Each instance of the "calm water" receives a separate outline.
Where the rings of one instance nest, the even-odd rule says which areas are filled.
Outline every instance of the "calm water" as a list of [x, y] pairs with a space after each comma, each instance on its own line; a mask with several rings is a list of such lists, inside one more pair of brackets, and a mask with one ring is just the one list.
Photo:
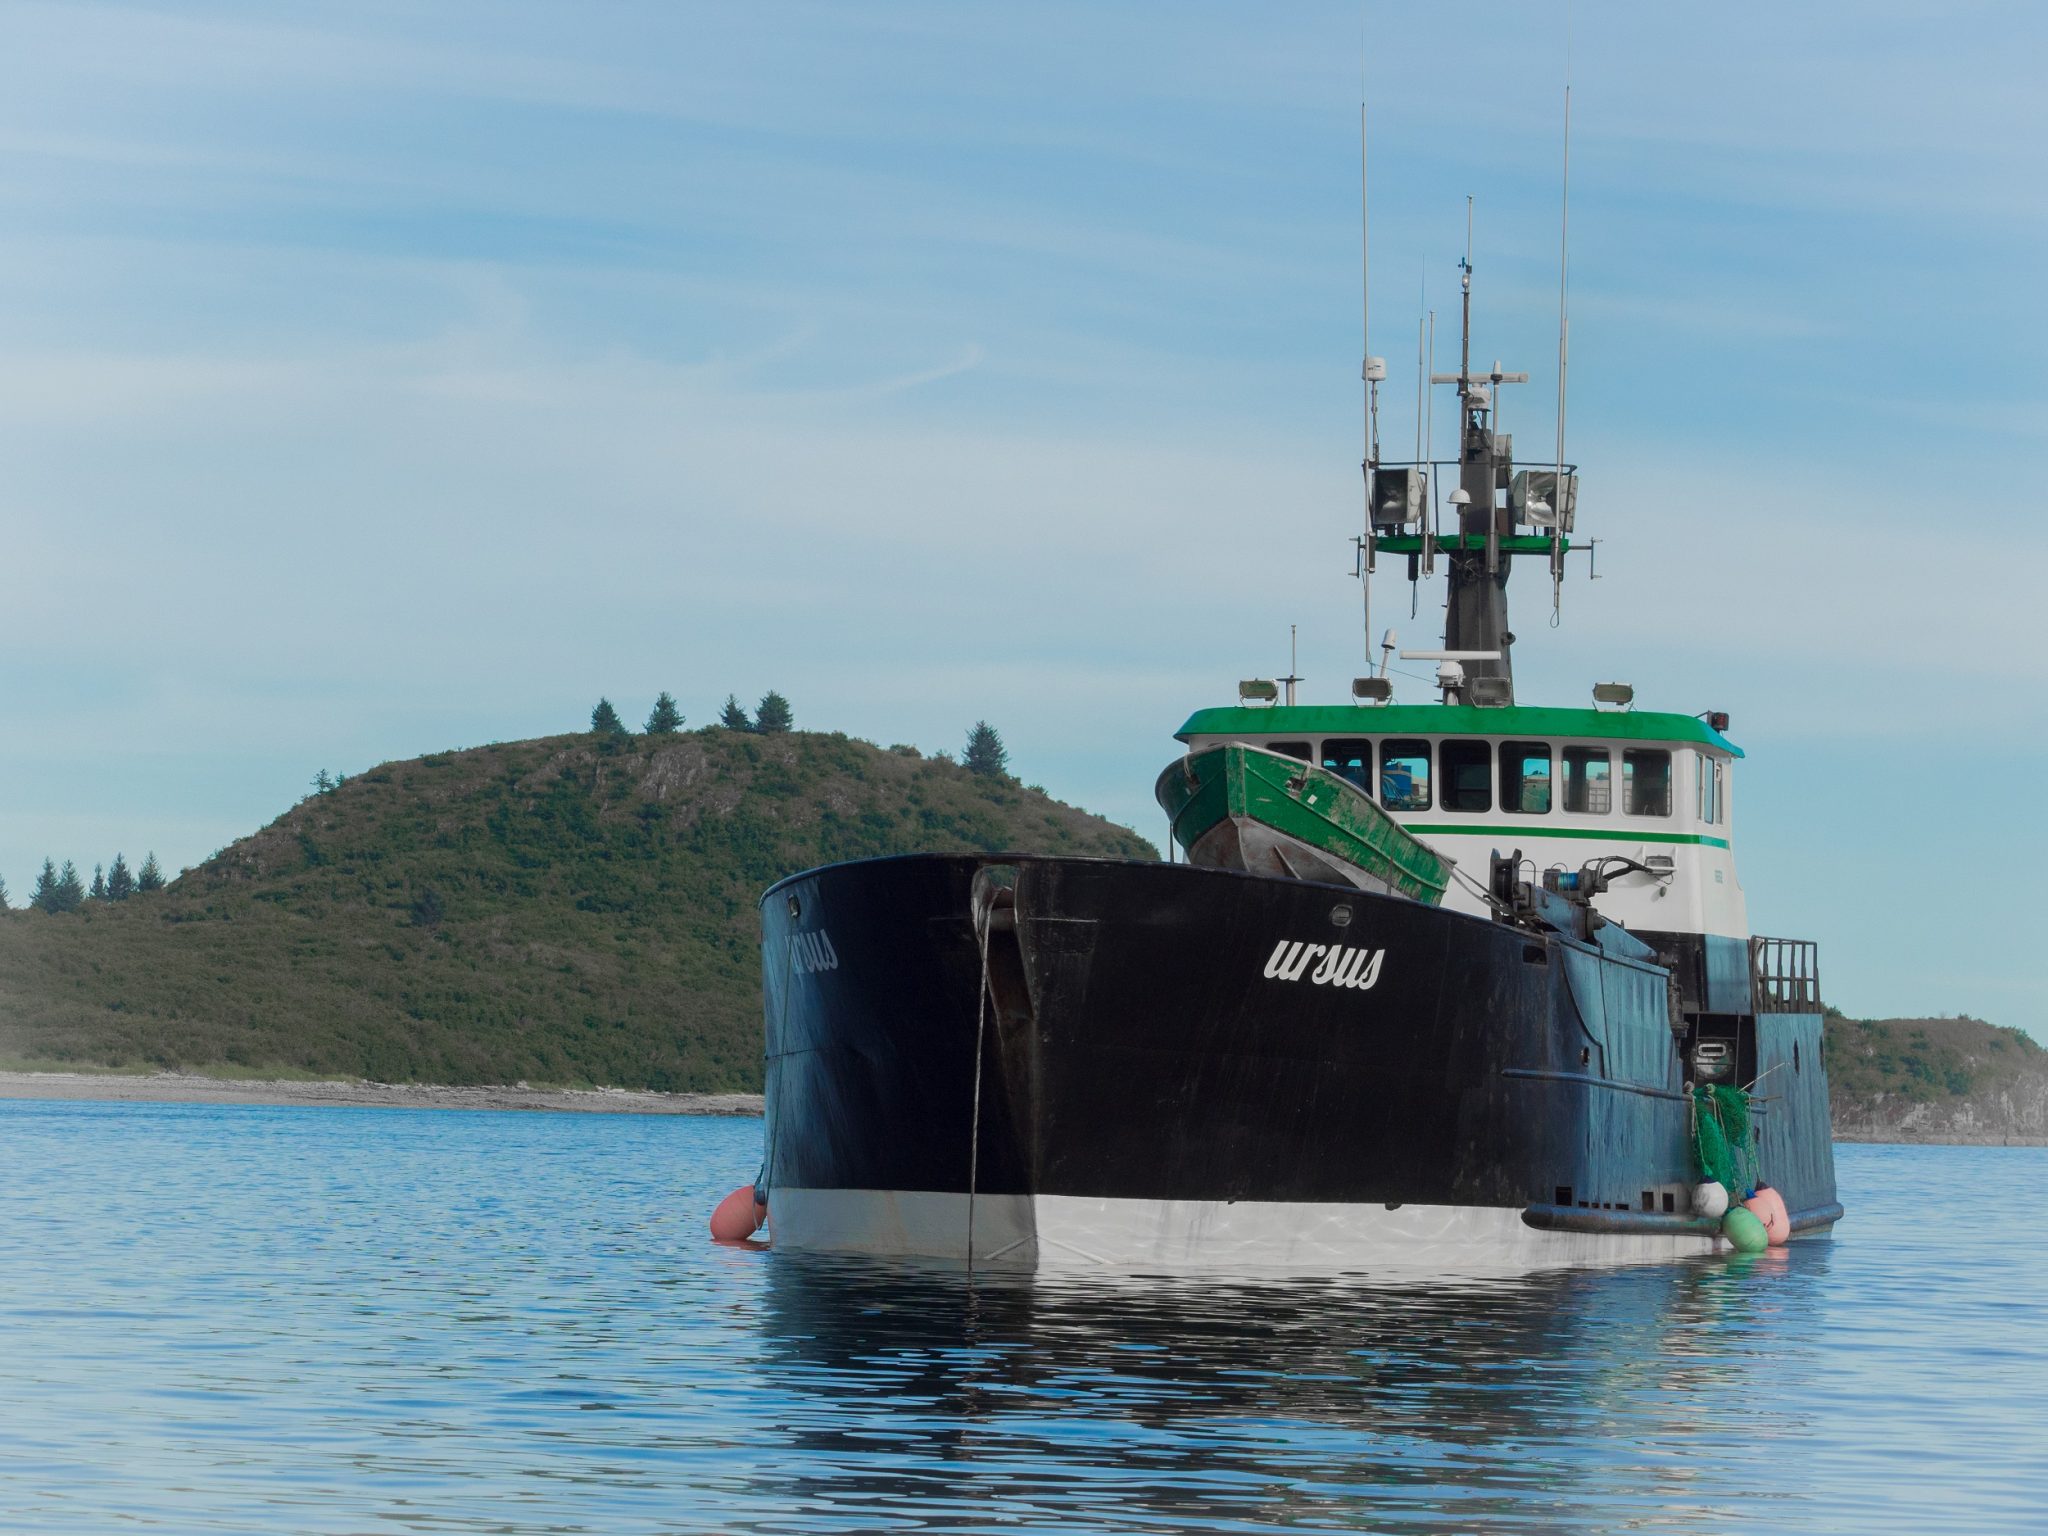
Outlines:
[[403, 1111], [0, 1103], [0, 1526], [41, 1530], [376, 1531], [1341, 1530], [2048, 1530], [2048, 1151], [1843, 1147], [1840, 1174], [1852, 1217], [1837, 1239], [1765, 1257], [1489, 1283], [1380, 1290], [1357, 1282], [968, 1281], [956, 1273], [717, 1249], [700, 1237], [709, 1205], [759, 1163], [757, 1121]]

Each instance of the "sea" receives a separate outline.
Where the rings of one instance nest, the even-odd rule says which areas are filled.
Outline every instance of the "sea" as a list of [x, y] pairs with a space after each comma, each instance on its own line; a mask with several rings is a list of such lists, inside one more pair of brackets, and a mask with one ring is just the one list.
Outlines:
[[582, 1114], [0, 1101], [0, 1530], [42, 1532], [1553, 1532], [2048, 1532], [2048, 1149], [1880, 1146], [1837, 1149], [1846, 1219], [1834, 1237], [1759, 1256], [1492, 1279], [1375, 1282], [1369, 1277], [1001, 1276], [711, 1245], [707, 1212], [760, 1164], [759, 1120]]

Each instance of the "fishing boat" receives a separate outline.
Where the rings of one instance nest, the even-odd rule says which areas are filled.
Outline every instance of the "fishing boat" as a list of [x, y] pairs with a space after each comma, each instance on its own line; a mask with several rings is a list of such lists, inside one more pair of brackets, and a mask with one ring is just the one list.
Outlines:
[[[1562, 452], [1564, 356], [1560, 342], [1558, 442], [1541, 463], [1519, 461], [1496, 419], [1501, 390], [1528, 376], [1472, 364], [1469, 247], [1459, 369], [1430, 380], [1456, 389], [1456, 454], [1392, 462], [1368, 436], [1358, 575], [1404, 560], [1409, 581], [1446, 581], [1442, 648], [1400, 655], [1435, 667], [1423, 700], [1395, 700], [1391, 636], [1338, 703], [1298, 702], [1299, 676], [1241, 681], [1234, 701], [1193, 711], [1156, 789], [1171, 821], [1167, 862], [999, 853], [939, 853], [843, 863], [790, 875], [762, 898], [767, 1160], [754, 1186], [777, 1247], [936, 1256], [985, 1265], [1488, 1271], [1709, 1255], [1744, 1239], [1720, 1205], [1776, 1202], [1772, 1238], [1824, 1234], [1842, 1214], [1835, 1187], [1815, 946], [1751, 934], [1732, 844], [1737, 748], [1726, 713], [1638, 710], [1630, 684], [1601, 680], [1583, 705], [1528, 705], [1516, 698], [1506, 589], [1517, 562], [1546, 568], [1556, 603], [1576, 540], [1578, 470]], [[1376, 422], [1384, 361], [1367, 355], [1368, 422]]]

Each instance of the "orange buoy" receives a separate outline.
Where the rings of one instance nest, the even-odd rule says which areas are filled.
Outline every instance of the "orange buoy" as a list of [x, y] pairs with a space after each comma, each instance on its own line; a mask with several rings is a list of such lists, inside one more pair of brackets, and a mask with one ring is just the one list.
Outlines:
[[720, 1242], [743, 1242], [750, 1238], [765, 1222], [767, 1206], [758, 1200], [755, 1186], [750, 1184], [735, 1189], [720, 1201], [710, 1219], [710, 1232], [713, 1239]]
[[1788, 1210], [1780, 1193], [1767, 1185], [1760, 1185], [1755, 1194], [1743, 1203], [1764, 1225], [1771, 1246], [1782, 1246], [1789, 1241], [1791, 1230]]

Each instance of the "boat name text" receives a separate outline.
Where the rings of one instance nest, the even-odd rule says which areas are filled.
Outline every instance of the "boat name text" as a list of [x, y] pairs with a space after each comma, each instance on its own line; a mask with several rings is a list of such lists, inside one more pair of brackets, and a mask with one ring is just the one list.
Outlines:
[[1374, 986], [1379, 978], [1385, 951], [1283, 940], [1276, 947], [1264, 968], [1264, 977], [1292, 982], [1306, 979], [1312, 984], [1367, 990]]
[[790, 939], [792, 970], [798, 974], [808, 974], [839, 969], [840, 962], [827, 933], [821, 929], [813, 932], [793, 932]]

